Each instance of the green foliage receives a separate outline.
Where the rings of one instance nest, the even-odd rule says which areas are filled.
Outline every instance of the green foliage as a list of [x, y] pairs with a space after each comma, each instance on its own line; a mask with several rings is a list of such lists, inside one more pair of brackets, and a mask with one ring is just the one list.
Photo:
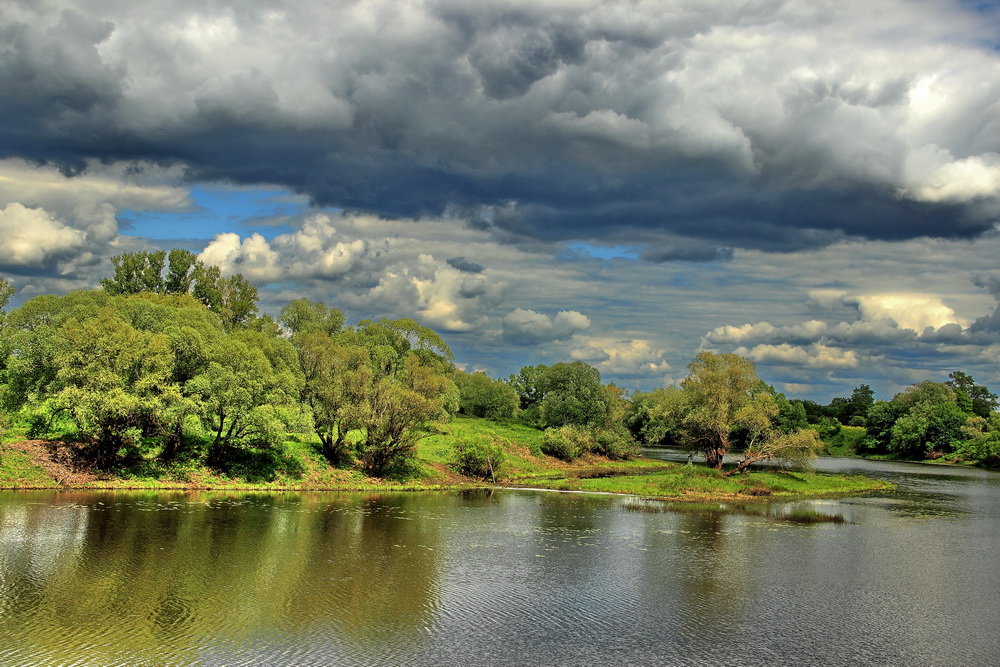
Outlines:
[[963, 436], [963, 430], [969, 415], [960, 408], [956, 402], [939, 402], [923, 401], [916, 404], [898, 419], [893, 426], [889, 447], [890, 451], [900, 456], [910, 458], [924, 458], [928, 452], [951, 452]]
[[609, 404], [609, 397], [601, 382], [600, 374], [596, 369], [581, 361], [577, 361], [570, 363], [558, 363], [545, 369], [538, 378], [537, 387], [542, 396], [539, 402], [542, 427], [557, 427], [565, 425], [587, 426], [603, 424], [606, 420]]
[[114, 276], [100, 280], [104, 292], [110, 295], [123, 296], [146, 293], [155, 294], [190, 294], [222, 318], [223, 323], [230, 329], [247, 325], [257, 313], [258, 290], [241, 275], [237, 274], [229, 278], [222, 278], [219, 267], [207, 267], [188, 251], [175, 249], [168, 254], [162, 251], [124, 253], [113, 258]]
[[512, 420], [519, 411], [519, 397], [514, 388], [506, 383], [491, 379], [484, 373], [472, 373], [456, 372], [454, 379], [459, 391], [459, 413], [499, 421]]
[[892, 435], [892, 430], [896, 420], [905, 412], [898, 403], [890, 401], [876, 401], [871, 408], [866, 419], [866, 425], [867, 436], [860, 451], [867, 453], [888, 453]]
[[689, 395], [677, 387], [669, 387], [655, 390], [639, 398], [639, 402], [632, 417], [630, 429], [639, 440], [648, 444], [661, 444], [672, 445], [681, 443], [682, 423], [689, 407], [688, 403]]
[[101, 279], [101, 285], [109, 294], [118, 295], [136, 294], [143, 292], [164, 292], [164, 282], [162, 274], [165, 263], [166, 253], [162, 251], [124, 253], [113, 258], [114, 273], [113, 278]]
[[815, 459], [824, 446], [815, 430], [806, 428], [787, 433], [779, 431], [771, 432], [751, 443], [745, 450], [741, 459], [737, 464], [737, 472], [745, 473], [753, 463], [768, 460], [777, 461], [789, 466], [801, 469], [805, 467]]
[[721, 469], [724, 455], [730, 450], [733, 432], [743, 431], [747, 440], [753, 442], [767, 432], [778, 413], [776, 397], [758, 378], [753, 363], [748, 359], [732, 354], [718, 354], [702, 351], [689, 366], [690, 372], [680, 385], [685, 394], [687, 409], [681, 422], [681, 439], [688, 447], [703, 452], [710, 467]]
[[496, 439], [460, 439], [455, 441], [455, 465], [462, 474], [483, 479], [488, 479], [495, 482], [507, 457], [505, 450]]
[[865, 451], [865, 442], [867, 435], [865, 427], [843, 426], [837, 434], [827, 437], [822, 437], [826, 453], [837, 456], [851, 456]]
[[361, 426], [373, 373], [368, 352], [364, 347], [339, 343], [320, 330], [294, 336], [304, 381], [303, 398], [311, 409], [315, 431], [321, 441], [324, 455], [331, 464], [339, 466], [349, 463], [352, 457], [347, 435], [351, 430]]
[[638, 446], [628, 433], [619, 427], [618, 429], [601, 429], [593, 432], [593, 452], [613, 460], [626, 460], [635, 458], [639, 453]]
[[567, 461], [571, 461], [592, 450], [595, 445], [595, 440], [591, 431], [587, 428], [571, 424], [555, 427], [551, 427], [545, 430], [541, 447], [542, 453]]
[[302, 298], [289, 302], [283, 309], [279, 317], [279, 322], [289, 331], [294, 334], [323, 333], [330, 335], [340, 330], [344, 324], [344, 315], [337, 309], [328, 307], [323, 303]]
[[949, 376], [948, 385], [956, 390], [961, 400], [968, 399], [968, 410], [983, 418], [988, 418], [992, 412], [998, 408], [998, 396], [991, 392], [985, 387], [976, 383], [972, 377], [961, 371], [953, 371]]
[[851, 396], [848, 400], [848, 408], [845, 414], [837, 416], [844, 424], [848, 423], [855, 418], [863, 420], [867, 417], [868, 413], [875, 401], [874, 392], [869, 385], [861, 385], [854, 389]]
[[985, 466], [996, 467], [1000, 466], [1000, 415], [993, 413], [988, 421], [987, 430], [959, 443], [955, 449], [954, 460], [968, 462]]
[[6, 308], [11, 298], [15, 292], [15, 288], [13, 286], [8, 280], [0, 278], [0, 310]]
[[280, 441], [285, 421], [279, 407], [292, 405], [301, 393], [302, 379], [294, 349], [288, 341], [271, 338], [259, 332], [241, 331], [222, 336], [217, 347], [209, 351], [209, 361], [205, 370], [188, 381], [184, 387], [185, 393], [198, 399], [202, 407], [201, 416], [206, 427], [214, 433], [209, 456], [212, 463], [217, 463], [236, 447], [270, 447]]
[[518, 374], [509, 376], [506, 382], [517, 392], [522, 410], [526, 410], [537, 404], [541, 400], [543, 393], [539, 385], [539, 380], [541, 376], [548, 367], [542, 364], [534, 366], [526, 366], [521, 368]]
[[825, 416], [820, 418], [817, 424], [819, 428], [819, 433], [822, 438], [827, 439], [835, 437], [841, 432], [843, 426], [840, 421], [832, 417]]
[[172, 372], [172, 356], [166, 336], [137, 330], [109, 309], [101, 309], [85, 320], [68, 319], [53, 333], [54, 361], [57, 370], [50, 389], [53, 403], [65, 409], [74, 421], [81, 436], [92, 444], [93, 455], [98, 464], [105, 467], [113, 464], [122, 447], [134, 447], [142, 436], [158, 433], [163, 409], [180, 395], [168, 381]]
[[775, 426], [784, 433], [793, 433], [807, 427], [809, 423], [807, 417], [805, 409], [801, 402], [793, 401], [789, 401], [783, 394], [777, 394], [779, 411], [775, 421]]
[[[423, 347], [411, 348], [400, 360], [388, 366], [399, 370], [389, 374], [372, 373], [372, 381], [366, 389], [366, 410], [361, 413], [360, 426], [366, 436], [356, 445], [361, 468], [372, 475], [386, 475], [405, 466], [414, 454], [416, 441], [422, 436], [421, 431], [432, 421], [446, 418], [458, 392], [450, 377], [451, 363], [437, 352], [452, 354], [439, 338], [433, 351]], [[387, 323], [391, 327], [401, 321]]]

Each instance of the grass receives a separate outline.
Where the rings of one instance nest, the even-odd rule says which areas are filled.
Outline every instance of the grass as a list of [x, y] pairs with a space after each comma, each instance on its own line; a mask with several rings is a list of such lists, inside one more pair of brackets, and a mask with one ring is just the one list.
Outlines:
[[826, 447], [825, 453], [832, 456], [856, 456], [859, 446], [865, 438], [867, 434], [865, 427], [843, 426], [838, 433], [822, 438], [823, 442]]
[[598, 478], [576, 477], [550, 478], [525, 480], [523, 485], [560, 490], [617, 493], [694, 502], [707, 502], [727, 500], [783, 499], [842, 495], [891, 490], [893, 485], [858, 475], [847, 476], [813, 472], [761, 471], [735, 476], [726, 476], [719, 472], [702, 466], [675, 464], [672, 469], [644, 475], [624, 475]]
[[[389, 491], [427, 490], [484, 487], [487, 483], [459, 475], [454, 469], [455, 442], [486, 439], [501, 443], [507, 455], [497, 477], [500, 485], [631, 494], [639, 496], [691, 501], [709, 501], [731, 498], [746, 500], [847, 494], [886, 489], [888, 485], [863, 477], [848, 477], [813, 473], [753, 472], [747, 475], [727, 477], [707, 468], [642, 458], [626, 461], [614, 461], [590, 454], [570, 463], [541, 454], [542, 431], [529, 426], [457, 416], [429, 433], [418, 442], [414, 462], [394, 479], [370, 478], [356, 468], [333, 468], [326, 463], [314, 434], [289, 434], [281, 446], [271, 451], [247, 453], [221, 471], [204, 466], [199, 450], [168, 463], [158, 460], [155, 449], [123, 466], [115, 475], [86, 472], [77, 475], [45, 458], [42, 444], [22, 451], [4, 445], [0, 465], [0, 488], [196, 489], [280, 491], [287, 490]], [[6, 440], [17, 440], [19, 433], [8, 433]]]
[[11, 449], [4, 445], [0, 445], [0, 488], [59, 488], [59, 483], [33, 462], [30, 456], [21, 451]]

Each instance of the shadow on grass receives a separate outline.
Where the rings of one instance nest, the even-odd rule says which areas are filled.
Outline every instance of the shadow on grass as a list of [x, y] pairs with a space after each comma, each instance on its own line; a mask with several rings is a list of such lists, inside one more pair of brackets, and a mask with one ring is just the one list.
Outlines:
[[214, 470], [231, 478], [238, 478], [250, 483], [264, 483], [274, 481], [281, 474], [293, 478], [301, 478], [305, 472], [302, 462], [282, 449], [274, 448], [246, 448], [229, 446], [224, 448], [218, 448], [210, 454], [207, 465]]

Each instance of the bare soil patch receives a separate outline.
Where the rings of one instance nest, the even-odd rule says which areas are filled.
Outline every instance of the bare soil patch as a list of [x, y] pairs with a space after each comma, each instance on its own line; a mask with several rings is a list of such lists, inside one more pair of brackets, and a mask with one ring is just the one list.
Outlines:
[[24, 440], [8, 443], [11, 448], [26, 453], [34, 464], [42, 468], [60, 485], [70, 487], [86, 484], [105, 478], [96, 471], [83, 455], [79, 445], [57, 441], [37, 440]]

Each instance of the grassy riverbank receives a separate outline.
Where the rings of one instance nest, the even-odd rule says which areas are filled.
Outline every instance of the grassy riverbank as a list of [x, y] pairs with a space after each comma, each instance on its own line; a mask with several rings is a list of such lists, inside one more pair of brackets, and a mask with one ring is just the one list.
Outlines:
[[522, 424], [505, 424], [479, 419], [457, 417], [420, 441], [413, 464], [396, 479], [369, 478], [357, 469], [331, 468], [321, 456], [317, 442], [308, 437], [289, 438], [278, 451], [250, 457], [224, 472], [190, 461], [163, 462], [152, 456], [135, 460], [111, 474], [85, 466], [73, 445], [55, 442], [9, 438], [0, 453], [0, 489], [187, 489], [308, 490], [366, 491], [471, 488], [494, 484], [458, 474], [455, 465], [455, 444], [460, 441], [491, 440], [503, 446], [506, 457], [497, 477], [497, 485], [506, 486], [623, 493], [685, 501], [786, 498], [882, 491], [887, 485], [864, 477], [850, 477], [813, 473], [755, 472], [748, 475], [727, 477], [706, 468], [642, 458], [629, 461], [614, 461], [590, 454], [570, 463], [541, 454], [541, 431]]
[[729, 500], [768, 499], [786, 499], [857, 494], [892, 490], [894, 485], [858, 475], [850, 476], [798, 471], [765, 471], [736, 476], [728, 476], [701, 466], [675, 464], [674, 468], [645, 475], [622, 475], [610, 477], [566, 477], [558, 479], [533, 479], [524, 484], [540, 488], [573, 491], [624, 493], [647, 497], [689, 502], [705, 502]]

